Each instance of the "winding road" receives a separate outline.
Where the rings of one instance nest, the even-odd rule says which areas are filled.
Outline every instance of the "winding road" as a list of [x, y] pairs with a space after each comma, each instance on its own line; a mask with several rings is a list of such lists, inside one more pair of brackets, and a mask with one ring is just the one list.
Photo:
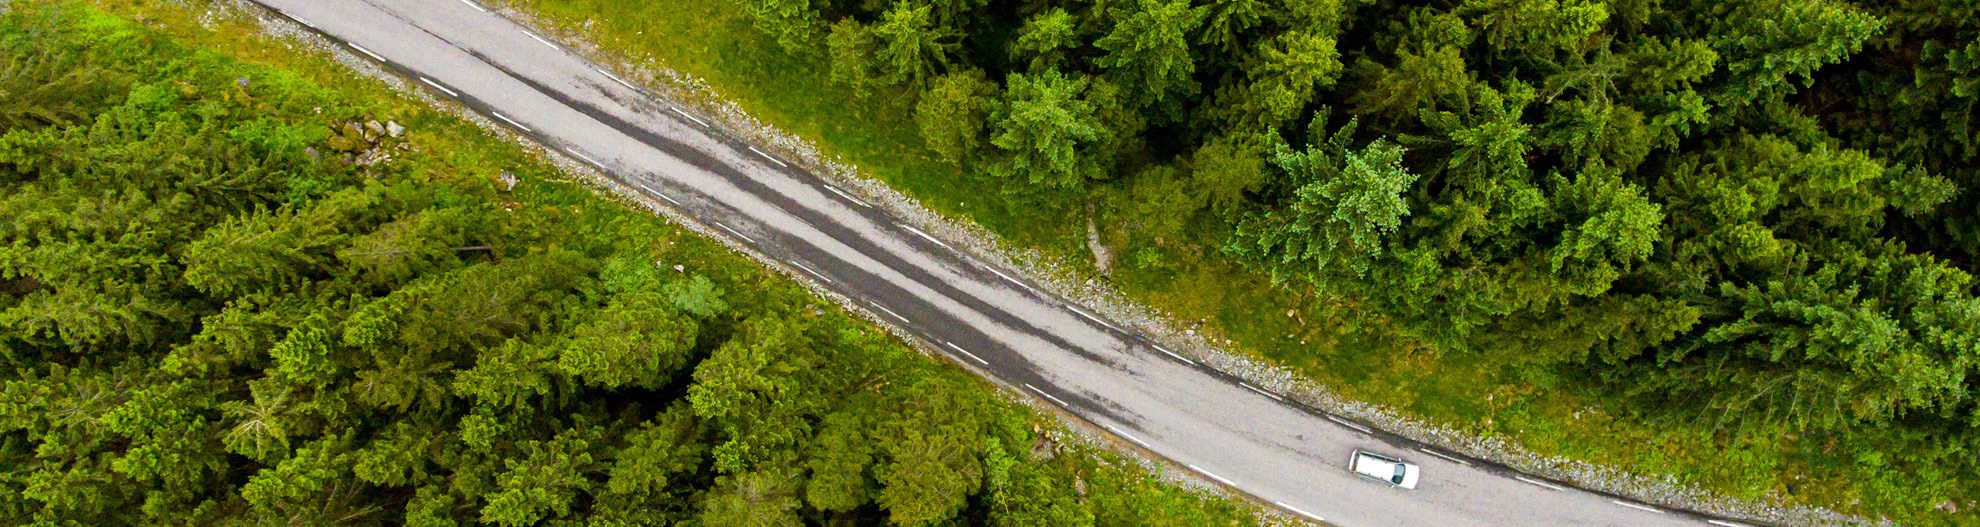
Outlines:
[[[1740, 526], [1748, 523], [1651, 506], [1515, 472], [1491, 463], [1445, 452], [1285, 400], [1185, 357], [948, 245], [817, 177], [709, 126], [708, 120], [635, 87], [552, 40], [469, 0], [252, 0], [551, 149], [593, 166], [622, 185], [620, 190], [678, 211], [831, 291], [845, 296], [977, 373], [1081, 418], [1144, 451], [1246, 495], [1316, 521], [1343, 526]], [[1396, 455], [1420, 465], [1423, 477], [1417, 490], [1400, 490], [1350, 474], [1344, 465], [1356, 447]]]

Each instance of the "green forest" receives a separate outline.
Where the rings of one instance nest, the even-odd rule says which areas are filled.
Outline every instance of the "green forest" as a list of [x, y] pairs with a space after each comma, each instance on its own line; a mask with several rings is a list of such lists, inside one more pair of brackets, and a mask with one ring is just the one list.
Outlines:
[[781, 277], [636, 205], [608, 200], [507, 141], [348, 70], [321, 54], [264, 40], [251, 19], [173, 0], [152, 2], [0, 2], [0, 362], [0, 523], [12, 525], [748, 525], [1240, 525], [1253, 523], [1251, 507], [1170, 486], [1133, 461], [1061, 438], [1057, 421], [1000, 396], [987, 383], [920, 353]]
[[[920, 142], [967, 186], [997, 189], [1003, 217], [1099, 214], [1124, 232], [1131, 265], [1161, 267], [1165, 260], [1225, 259], [1284, 288], [1370, 316], [1434, 353], [1490, 365], [1515, 380], [1608, 401], [1644, 426], [1695, 429], [1715, 441], [1772, 444], [1785, 461], [1754, 462], [1762, 469], [1814, 476], [1805, 487], [1847, 488], [1817, 498], [1817, 504], [1917, 521], [1971, 522], [1980, 487], [1980, 308], [1973, 279], [1980, 247], [1980, 7], [1968, 1], [1687, 0], [1096, 0], [1069, 2], [965, 0], [742, 0], [749, 24], [788, 55], [822, 58], [835, 85], [855, 93], [897, 94]], [[1798, 484], [1762, 473], [1753, 484], [1793, 496]], [[1658, 454], [1699, 460], [1712, 452]]]

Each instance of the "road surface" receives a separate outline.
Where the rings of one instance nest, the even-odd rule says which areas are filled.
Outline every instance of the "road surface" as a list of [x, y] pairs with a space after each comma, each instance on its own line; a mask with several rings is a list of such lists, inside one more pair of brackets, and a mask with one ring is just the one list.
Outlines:
[[[631, 192], [667, 205], [865, 307], [978, 373], [1051, 404], [1202, 477], [1302, 516], [1342, 526], [1696, 526], [1740, 523], [1643, 505], [1524, 475], [1478, 460], [1460, 457], [1300, 406], [1162, 349], [1148, 340], [967, 255], [809, 174], [708, 126], [708, 120], [637, 89], [551, 40], [468, 0], [255, 0], [432, 90], [610, 176]], [[1421, 465], [1423, 477], [1417, 490], [1399, 490], [1350, 474], [1344, 465], [1356, 447], [1396, 455]]]

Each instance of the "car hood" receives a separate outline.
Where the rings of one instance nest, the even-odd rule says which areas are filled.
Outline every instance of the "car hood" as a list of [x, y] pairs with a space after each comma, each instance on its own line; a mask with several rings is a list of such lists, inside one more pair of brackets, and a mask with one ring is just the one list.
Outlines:
[[1403, 481], [1396, 486], [1406, 489], [1414, 489], [1417, 484], [1420, 472], [1417, 466], [1413, 464], [1405, 463], [1404, 468]]

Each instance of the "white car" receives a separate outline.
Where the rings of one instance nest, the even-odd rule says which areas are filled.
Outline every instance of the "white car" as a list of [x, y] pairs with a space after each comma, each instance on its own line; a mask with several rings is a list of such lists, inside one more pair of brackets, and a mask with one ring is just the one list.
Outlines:
[[1353, 453], [1349, 467], [1352, 472], [1365, 477], [1382, 481], [1392, 486], [1408, 489], [1415, 489], [1419, 476], [1419, 466], [1394, 458], [1357, 449]]

